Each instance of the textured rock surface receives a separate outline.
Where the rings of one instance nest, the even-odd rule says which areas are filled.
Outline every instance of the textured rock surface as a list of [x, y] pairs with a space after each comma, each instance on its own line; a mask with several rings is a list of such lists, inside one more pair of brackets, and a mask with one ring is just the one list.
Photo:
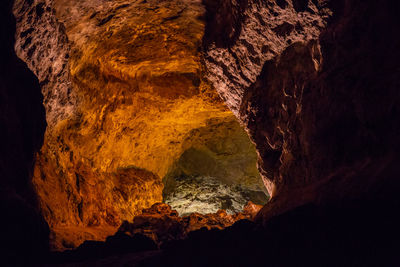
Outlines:
[[257, 156], [254, 145], [250, 142], [247, 134], [233, 116], [224, 121], [210, 121], [206, 126], [193, 130], [188, 136], [188, 140], [184, 141], [182, 146], [184, 151], [176, 162], [171, 166], [169, 171], [163, 180], [164, 185], [163, 196], [164, 202], [170, 205], [182, 215], [193, 212], [204, 213], [214, 213], [221, 208], [231, 213], [241, 212], [243, 207], [249, 200], [259, 204], [265, 204], [268, 199], [265, 188], [256, 166]]
[[208, 78], [236, 116], [240, 116], [240, 109], [247, 90], [257, 79], [265, 63], [281, 54], [286, 49], [294, 43], [301, 42], [306, 43], [319, 37], [320, 32], [325, 26], [330, 10], [325, 8], [323, 3], [314, 5], [314, 1], [305, 4], [308, 8], [300, 9], [293, 5], [292, 1], [262, 1], [243, 0], [239, 1], [204, 1], [208, 11], [208, 22], [204, 40], [205, 52], [205, 65], [209, 71]]
[[[118, 172], [119, 167], [123, 170], [145, 168], [151, 184], [157, 184], [185, 149], [182, 144], [191, 130], [203, 127], [211, 120], [224, 121], [233, 118], [200, 74], [205, 67], [207, 79], [245, 126], [256, 146], [259, 156], [259, 169], [272, 199], [259, 216], [265, 221], [272, 216], [308, 202], [323, 203], [361, 195], [385, 187], [385, 183], [397, 184], [399, 116], [398, 69], [398, 38], [393, 26], [397, 24], [394, 12], [399, 5], [388, 1], [370, 4], [355, 0], [327, 1], [204, 1], [206, 25], [202, 19], [204, 8], [198, 1], [129, 2], [88, 1], [78, 2], [54, 1], [55, 12], [48, 13], [64, 24], [70, 48], [62, 47], [62, 51], [70, 50], [69, 67], [80, 108], [67, 120], [58, 122], [47, 136], [35, 172], [35, 182], [41, 188], [48, 186], [48, 199], [53, 188], [58, 188], [61, 197], [42, 205], [46, 217], [55, 224], [116, 225], [145, 206], [160, 199], [160, 188], [142, 184], [153, 198], [145, 203], [139, 203], [127, 213], [125, 204], [113, 205], [111, 197], [105, 197], [103, 202], [94, 201], [94, 195], [109, 196], [106, 192], [118, 192], [114, 196], [124, 197], [117, 182], [125, 175]], [[41, 9], [36, 8], [34, 13], [21, 13], [37, 20]], [[204, 49], [204, 59], [199, 51], [201, 41]], [[61, 212], [66, 202], [69, 208]], [[385, 42], [389, 35], [392, 41]]]
[[247, 134], [242, 127], [232, 115], [222, 121], [218, 119], [214, 120], [209, 120], [205, 126], [194, 129], [188, 134], [186, 139], [182, 143], [182, 152], [180, 156], [172, 165], [164, 178], [165, 189], [167, 190], [171, 182], [173, 186], [173, 179], [177, 177], [186, 176], [210, 176], [218, 179], [222, 182], [229, 185], [239, 184], [245, 188], [252, 190], [258, 190], [262, 191], [264, 187], [256, 166], [257, 156], [254, 144], [250, 142]]
[[[46, 110], [46, 115], [47, 123], [52, 126], [62, 120], [74, 115], [77, 105], [77, 101], [75, 93], [72, 89], [72, 82], [69, 69], [68, 59], [70, 55], [70, 49], [68, 39], [65, 33], [64, 27], [58, 20], [55, 15], [55, 11], [51, 0], [38, 0], [30, 1], [16, 0], [14, 4], [14, 14], [17, 19], [17, 24], [15, 48], [17, 55], [24, 60], [37, 77], [38, 77], [44, 98], [44, 103]], [[47, 131], [51, 131], [51, 126]]]
[[[205, 26], [203, 18], [205, 10], [200, 1], [117, 1], [79, 1], [49, 0], [25, 1], [16, 1], [14, 12], [18, 19], [16, 51], [28, 64], [41, 81], [49, 126], [46, 133], [44, 143], [36, 162], [33, 180], [40, 199], [42, 211], [53, 231], [53, 248], [74, 247], [87, 238], [104, 239], [106, 233], [111, 234], [123, 220], [130, 220], [144, 208], [162, 200], [162, 180], [186, 150], [214, 146], [213, 159], [220, 166], [233, 169], [229, 172], [220, 171], [219, 178], [236, 182], [261, 185], [255, 165], [255, 150], [233, 115], [218, 96], [203, 79], [201, 44]], [[224, 128], [233, 133], [239, 144], [224, 142], [232, 148], [223, 148], [210, 144], [212, 137], [216, 140], [228, 139]], [[243, 163], [237, 162], [228, 150], [245, 148], [245, 153], [235, 158]], [[228, 160], [222, 160], [226, 151]], [[242, 172], [247, 177], [239, 177]]]
[[[257, 1], [204, 1], [209, 11], [205, 16], [208, 22], [204, 42], [208, 77], [230, 106], [243, 121], [256, 144], [260, 159], [259, 168], [273, 197], [258, 217], [264, 220], [265, 229], [259, 229], [257, 224], [240, 223], [224, 231], [196, 231], [186, 240], [147, 262], [144, 266], [172, 265], [177, 266], [256, 266], [267, 263], [278, 266], [306, 265], [349, 266], [397, 266], [399, 262], [398, 252], [399, 168], [399, 52], [400, 39], [397, 32], [399, 3], [387, 0], [378, 2], [353, 0], [323, 1], [284, 0], [255, 2]], [[108, 14], [95, 19], [98, 26], [108, 25], [116, 17]], [[118, 266], [121, 262], [119, 257], [106, 264]], [[263, 52], [263, 42], [270, 43]], [[92, 30], [88, 24], [83, 29]], [[314, 205], [302, 205], [312, 201]], [[251, 59], [252, 50], [257, 51]], [[92, 13], [93, 19], [99, 13]], [[247, 51], [241, 54], [236, 51]]]
[[[233, 36], [222, 36], [222, 40], [211, 41], [212, 29], [219, 26], [209, 26], [209, 30], [206, 34], [205, 61], [208, 72], [207, 76], [221, 96], [238, 117], [247, 125], [249, 132], [256, 144], [260, 157], [259, 166], [269, 193], [273, 194], [277, 174], [276, 165], [281, 155], [281, 151], [285, 145], [282, 137], [288, 130], [289, 114], [301, 111], [302, 92], [304, 85], [291, 80], [296, 78], [296, 74], [306, 80], [318, 71], [321, 63], [318, 41], [321, 30], [325, 28], [330, 12], [323, 3], [315, 4], [313, 2], [305, 3], [306, 8], [300, 8], [291, 1], [276, 2], [272, 1], [239, 1], [231, 7], [242, 11], [242, 17], [233, 18], [237, 33]], [[268, 78], [269, 89], [260, 84], [262, 74], [270, 63], [274, 69], [274, 61], [283, 56], [287, 57], [285, 66], [280, 67], [286, 71], [285, 77], [271, 74]], [[223, 20], [218, 20], [218, 15], [213, 15], [212, 12], [231, 12], [230, 8], [225, 10], [222, 0], [220, 8], [209, 9], [210, 15], [209, 25], [220, 24]], [[274, 122], [274, 117], [283, 117], [281, 124]], [[279, 110], [283, 115], [275, 114]], [[300, 61], [294, 65], [293, 60]], [[298, 175], [307, 175], [305, 172]], [[253, 89], [258, 86], [259, 90]], [[249, 101], [258, 102], [253, 104]]]
[[186, 238], [189, 233], [204, 228], [209, 230], [213, 229], [217, 229], [221, 230], [232, 225], [239, 220], [252, 220], [261, 208], [261, 206], [248, 202], [243, 209], [243, 212], [236, 213], [231, 215], [226, 213], [224, 210], [219, 210], [214, 213], [205, 214], [193, 213], [187, 216], [180, 217], [176, 210], [172, 210], [168, 204], [160, 203], [154, 204], [151, 208], [143, 210], [141, 214], [135, 217], [132, 223], [124, 222], [119, 229], [118, 232], [127, 234], [133, 236], [136, 234], [142, 234], [148, 236], [160, 246], [164, 245], [169, 242]]
[[[242, 17], [232, 17], [236, 34], [221, 37], [223, 41], [213, 41], [212, 29], [217, 29], [226, 22], [217, 19], [223, 15], [209, 16], [211, 25], [205, 45], [208, 78], [230, 107], [245, 124], [259, 154], [259, 168], [267, 188], [272, 195], [272, 201], [267, 204], [260, 216], [266, 219], [276, 214], [308, 202], [323, 202], [358, 196], [371, 190], [390, 180], [395, 181], [400, 173], [394, 167], [398, 161], [398, 101], [398, 53], [395, 48], [399, 41], [392, 25], [397, 25], [393, 11], [397, 4], [388, 2], [371, 4], [358, 1], [253, 1], [232, 2], [232, 9], [243, 11]], [[222, 7], [209, 10], [215, 10], [231, 12], [223, 7], [224, 1], [220, 1]], [[386, 38], [393, 40], [387, 44]]]
[[264, 192], [257, 188], [252, 190], [239, 184], [228, 184], [221, 182], [221, 180], [214, 177], [206, 176], [182, 176], [174, 180], [174, 186], [170, 192], [163, 191], [164, 198], [164, 202], [170, 205], [173, 209], [178, 211], [182, 215], [187, 215], [194, 212], [203, 214], [214, 213], [221, 209], [230, 214], [241, 212], [248, 201], [253, 201], [260, 205], [264, 205], [268, 199]]

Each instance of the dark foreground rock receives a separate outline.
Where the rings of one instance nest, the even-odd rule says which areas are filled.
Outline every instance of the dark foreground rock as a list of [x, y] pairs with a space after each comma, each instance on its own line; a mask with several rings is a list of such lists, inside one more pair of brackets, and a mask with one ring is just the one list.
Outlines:
[[[400, 164], [400, 127], [399, 54], [400, 37], [398, 33], [400, 22], [396, 13], [400, 9], [399, 2], [390, 0], [380, 1], [343, 0], [327, 1], [297, 1], [293, 0], [275, 1], [242, 0], [238, 1], [217, 1], [208, 9], [210, 13], [204, 47], [208, 78], [222, 97], [244, 124], [256, 146], [259, 156], [259, 170], [272, 197], [259, 216], [264, 222], [273, 216], [308, 203], [326, 203], [367, 193], [387, 183], [399, 187], [400, 169], [393, 167]], [[222, 34], [216, 32], [225, 27], [229, 28]]]
[[5, 265], [9, 262], [23, 264], [34, 262], [48, 251], [48, 240], [49, 230], [47, 224], [41, 215], [37, 203], [37, 199], [31, 182], [34, 153], [39, 150], [43, 141], [43, 135], [46, 127], [45, 114], [38, 80], [25, 64], [15, 55], [14, 48], [15, 20], [12, 14], [12, 1], [6, 0], [0, 2], [0, 218], [0, 265]]
[[246, 220], [238, 222], [231, 227], [224, 230], [212, 230], [208, 231], [204, 229], [190, 233], [187, 239], [173, 244], [161, 254], [143, 261], [139, 266], [398, 266], [400, 262], [400, 257], [398, 253], [400, 233], [398, 226], [400, 219], [393, 215], [400, 207], [400, 203], [395, 192], [380, 192], [380, 194], [356, 200], [349, 200], [333, 205], [305, 205], [269, 220], [262, 229], [258, 224]]
[[[171, 209], [169, 205], [162, 203], [155, 204], [150, 208], [143, 210], [141, 215], [136, 216], [131, 223], [126, 221], [122, 224], [116, 234], [107, 238], [106, 242], [96, 241], [86, 241], [75, 250], [69, 250], [62, 252], [55, 252], [51, 254], [47, 261], [51, 263], [61, 263], [91, 261], [98, 259], [103, 259], [111, 256], [163, 249], [176, 246], [175, 242], [181, 240], [188, 238], [192, 232], [207, 232], [210, 230], [221, 230], [231, 226], [236, 222], [242, 220], [252, 220], [262, 207], [249, 202], [244, 208], [244, 212], [231, 215], [227, 214], [225, 210], [221, 210], [213, 214], [204, 214], [194, 213], [188, 216], [180, 217], [176, 211]], [[120, 264], [118, 260], [115, 264]]]
[[220, 210], [216, 213], [208, 214], [193, 213], [187, 216], [180, 217], [178, 213], [167, 204], [161, 203], [154, 204], [151, 208], [143, 210], [142, 214], [135, 217], [132, 223], [124, 222], [119, 229], [118, 233], [125, 233], [132, 236], [139, 233], [148, 236], [153, 240], [161, 247], [165, 244], [171, 241], [184, 239], [191, 232], [204, 228], [208, 230], [215, 229], [221, 230], [232, 225], [237, 221], [245, 219], [252, 220], [255, 216], [262, 206], [254, 204], [250, 201], [244, 208], [243, 212], [230, 215], [224, 210]]
[[55, 252], [49, 255], [49, 257], [44, 261], [51, 265], [53, 263], [58, 264], [63, 264], [71, 262], [93, 261], [106, 258], [111, 256], [127, 254], [128, 253], [134, 253], [157, 250], [157, 244], [150, 238], [141, 234], [135, 234], [132, 236], [122, 233], [118, 233], [113, 236], [108, 237], [105, 242], [97, 241], [86, 241], [76, 249], [62, 252]]
[[[105, 243], [88, 243], [81, 248], [80, 254], [81, 258], [74, 258], [68, 253], [63, 253], [64, 258], [58, 258], [57, 262], [64, 266], [139, 266], [143, 267], [170, 266], [277, 266], [398, 266], [400, 262], [399, 247], [400, 230], [398, 227], [400, 220], [399, 216], [392, 216], [400, 209], [400, 202], [395, 191], [382, 191], [367, 197], [349, 200], [330, 205], [305, 205], [271, 219], [262, 227], [258, 224], [248, 220], [242, 220], [223, 230], [215, 229], [208, 230], [204, 228], [189, 233], [185, 239], [169, 243], [160, 250], [152, 250], [142, 251], [146, 249], [155, 249], [155, 245], [146, 247], [151, 239], [141, 235], [130, 237], [121, 233], [111, 239], [119, 239], [115, 246], [109, 240]], [[142, 250], [130, 244], [143, 242]], [[67, 264], [72, 259], [77, 262]], [[113, 251], [113, 257], [109, 251]], [[125, 243], [122, 247], [118, 245]]]

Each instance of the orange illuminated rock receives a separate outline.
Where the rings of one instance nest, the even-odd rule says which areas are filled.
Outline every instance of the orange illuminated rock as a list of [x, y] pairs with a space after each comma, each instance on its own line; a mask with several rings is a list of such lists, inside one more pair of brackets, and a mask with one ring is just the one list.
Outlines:
[[[200, 51], [205, 25], [204, 18], [205, 8], [199, 1], [107, 1], [100, 4], [96, 1], [35, 0], [33, 5], [23, 0], [16, 0], [14, 12], [18, 18], [16, 51], [41, 80], [48, 124], [43, 146], [36, 160], [33, 181], [41, 203], [41, 209], [53, 232], [53, 237], [63, 236], [70, 240], [65, 242], [76, 246], [91, 233], [92, 239], [104, 239], [103, 235], [96, 237], [94, 229], [100, 227], [117, 227], [125, 220], [131, 221], [141, 210], [162, 201], [162, 180], [174, 167], [183, 153], [193, 147], [205, 151], [211, 147], [217, 151], [212, 156], [227, 170], [232, 166], [231, 173], [236, 181], [242, 173], [246, 175], [241, 183], [262, 185], [256, 167], [256, 156], [254, 147], [232, 113], [204, 79], [204, 68]], [[210, 143], [203, 145], [212, 137], [215, 142], [223, 142], [228, 134], [224, 130], [234, 125], [233, 135], [244, 137], [246, 150], [254, 154], [243, 164], [236, 164], [233, 155], [228, 165], [220, 158], [230, 147], [219, 147]], [[218, 171], [217, 175], [226, 179], [226, 172]], [[63, 229], [73, 229], [67, 235]], [[202, 134], [198, 140], [198, 128]], [[54, 243], [61, 244], [60, 240], [53, 240]]]
[[[104, 234], [95, 233], [94, 229], [117, 229], [119, 223], [126, 218], [135, 226], [125, 232], [145, 232], [155, 240], [169, 240], [169, 233], [181, 234], [182, 224], [193, 229], [203, 228], [168, 257], [155, 257], [163, 263], [149, 266], [199, 266], [222, 265], [258, 266], [267, 259], [271, 265], [284, 266], [298, 265], [312, 257], [313, 262], [320, 264], [328, 259], [331, 265], [343, 265], [343, 261], [363, 266], [376, 261], [397, 261], [398, 212], [400, 131], [399, 67], [398, 1], [277, 0], [273, 1], [243, 0], [204, 0], [207, 10], [205, 14], [199, 0], [180, 1], [16, 0], [16, 50], [38, 77], [44, 97], [48, 125], [45, 142], [36, 162], [33, 181], [45, 216], [59, 245], [73, 247], [85, 239], [102, 239]], [[225, 175], [209, 167], [214, 164], [197, 164], [207, 158], [218, 159], [235, 151], [230, 145], [219, 146], [222, 142], [199, 143], [193, 138], [213, 136], [234, 119], [202, 77], [212, 84], [249, 133], [257, 148], [259, 168], [272, 199], [257, 215], [256, 223], [241, 222], [227, 231], [207, 231], [203, 227], [222, 227], [232, 221], [224, 211], [209, 215], [194, 214], [181, 219], [166, 206], [155, 206], [141, 215], [139, 210], [161, 200], [161, 179], [174, 172], [211, 171], [220, 178]], [[34, 124], [34, 120], [22, 120], [6, 112], [4, 116], [9, 136], [17, 125]], [[6, 101], [6, 108], [23, 117], [34, 110], [19, 108], [22, 102]], [[21, 151], [20, 144], [29, 144], [30, 140], [7, 143], [6, 155]], [[259, 208], [250, 206], [246, 208], [251, 218]], [[5, 184], [19, 184], [21, 177], [14, 177]], [[6, 71], [13, 70], [11, 62], [5, 61]], [[22, 128], [22, 137], [32, 132]], [[15, 94], [8, 89], [5, 96]], [[30, 160], [20, 162], [21, 168]], [[216, 140], [224, 140], [217, 133]], [[122, 241], [127, 236], [118, 234]], [[378, 253], [366, 253], [372, 249]]]

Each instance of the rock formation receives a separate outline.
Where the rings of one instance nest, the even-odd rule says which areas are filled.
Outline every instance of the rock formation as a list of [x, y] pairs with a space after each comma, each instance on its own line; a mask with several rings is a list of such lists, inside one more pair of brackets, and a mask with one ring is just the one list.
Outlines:
[[[155, 256], [160, 254], [160, 249], [165, 250], [171, 247], [175, 247], [177, 243], [182, 242], [190, 236], [199, 232], [210, 231], [219, 231], [231, 226], [238, 221], [252, 221], [262, 206], [249, 202], [243, 210], [243, 212], [232, 215], [227, 214], [224, 210], [220, 210], [216, 213], [212, 214], [205, 214], [193, 213], [189, 216], [180, 217], [176, 211], [171, 209], [169, 205], [162, 203], [156, 203], [149, 208], [145, 209], [130, 222], [125, 221], [114, 235], [107, 237], [105, 242], [91, 240], [83, 242], [77, 249], [60, 252], [53, 252], [47, 260], [50, 263], [67, 263], [80, 264], [76, 262], [84, 262], [81, 264], [98, 265], [134, 265], [146, 258]], [[123, 253], [133, 255], [133, 258], [120, 255]], [[120, 260], [116, 261], [112, 259], [116, 254]], [[98, 259], [102, 262], [95, 263]]]
[[[120, 1], [93, 0], [81, 1], [49, 0], [18, 0], [13, 8], [17, 18], [16, 51], [41, 81], [48, 123], [43, 146], [37, 156], [33, 178], [42, 213], [52, 228], [56, 247], [74, 247], [87, 239], [106, 239], [125, 219], [137, 226], [127, 231], [145, 233], [147, 220], [163, 225], [153, 211], [140, 215], [142, 209], [162, 200], [163, 178], [167, 182], [169, 173], [204, 170], [186, 159], [187, 155], [205, 155], [218, 160], [218, 147], [193, 141], [190, 134], [218, 132], [237, 117], [255, 145], [258, 156], [258, 168], [271, 199], [256, 216], [255, 223], [242, 221], [225, 230], [194, 231], [183, 241], [177, 243], [142, 265], [208, 266], [225, 264], [247, 266], [268, 261], [274, 266], [287, 266], [295, 260], [308, 265], [358, 265], [398, 263], [398, 208], [400, 143], [399, 134], [399, 58], [400, 37], [397, 32], [399, 3], [394, 1], [328, 0], [266, 0]], [[40, 138], [28, 141], [28, 163], [32, 162], [31, 155], [41, 143]], [[11, 123], [25, 117], [18, 114], [11, 122], [2, 114], [2, 124], [19, 132], [25, 132]], [[10, 105], [10, 111], [21, 105], [29, 107], [30, 101]], [[15, 84], [11, 81], [4, 91], [7, 98]], [[184, 220], [168, 210], [173, 222]], [[28, 130], [34, 136], [41, 123]], [[9, 133], [4, 140], [17, 140]], [[23, 177], [17, 181], [29, 181], [28, 176]], [[143, 242], [152, 247], [147, 237]], [[19, 69], [15, 73], [29, 72]], [[221, 255], [232, 256], [224, 260]], [[3, 184], [13, 184], [10, 179]]]
[[[106, 236], [112, 234], [124, 220], [131, 221], [142, 209], [162, 200], [162, 180], [166, 181], [173, 175], [186, 174], [213, 175], [227, 183], [237, 183], [253, 190], [263, 191], [260, 175], [256, 168], [256, 150], [234, 116], [217, 94], [203, 78], [204, 68], [202, 61], [201, 46], [205, 25], [204, 21], [205, 7], [198, 1], [150, 1], [134, 2], [39, 0], [32, 1], [18, 0], [14, 6], [14, 13], [17, 18], [16, 51], [38, 77], [42, 87], [48, 125], [43, 146], [37, 156], [33, 180], [40, 202], [42, 212], [52, 231], [52, 248], [75, 247], [87, 239], [105, 240]], [[205, 162], [202, 168], [187, 165], [191, 161]], [[190, 154], [194, 149], [201, 154]]]
[[12, 1], [0, 1], [0, 8], [0, 135], [0, 210], [1, 216], [0, 225], [1, 247], [0, 253], [1, 265], [9, 261], [18, 264], [25, 264], [33, 262], [47, 252], [49, 235], [48, 227], [39, 210], [37, 196], [31, 181], [34, 161], [34, 153], [39, 150], [43, 142], [43, 135], [46, 127], [45, 112], [42, 102], [42, 96], [37, 78], [15, 54], [14, 47], [15, 20], [12, 15]]
[[56, 18], [52, 1], [45, 0], [27, 1], [22, 1], [18, 0], [14, 2], [14, 12], [17, 22], [15, 49], [18, 56], [24, 60], [39, 80], [44, 98], [44, 103], [46, 110], [46, 119], [49, 126], [48, 131], [56, 124], [60, 121], [72, 116], [76, 112], [77, 102], [76, 95], [72, 88], [72, 80], [70, 75], [69, 66], [70, 46], [66, 35], [64, 26]]
[[186, 238], [189, 233], [200, 229], [205, 228], [209, 230], [213, 229], [217, 229], [221, 230], [232, 225], [239, 220], [251, 220], [255, 218], [255, 216], [262, 206], [249, 202], [244, 208], [242, 212], [231, 215], [227, 214], [225, 210], [220, 210], [215, 213], [205, 214], [193, 213], [187, 216], [180, 217], [176, 210], [172, 210], [169, 205], [162, 203], [157, 203], [153, 205], [150, 208], [143, 210], [141, 214], [136, 216], [132, 223], [125, 221], [118, 230], [119, 233], [123, 233], [132, 236], [136, 234], [142, 234], [151, 238], [158, 246], [162, 246], [172, 241]]
[[[208, 72], [208, 78], [229, 106], [246, 126], [259, 154], [259, 169], [268, 190], [272, 196], [272, 201], [266, 205], [260, 216], [263, 220], [308, 202], [321, 203], [359, 196], [389, 181], [396, 181], [399, 173], [394, 167], [399, 158], [398, 153], [398, 83], [396, 78], [398, 54], [395, 48], [399, 41], [393, 26], [398, 24], [392, 11], [399, 5], [387, 1], [373, 4], [354, 1], [220, 1], [218, 5], [211, 6], [205, 41], [205, 62]], [[212, 30], [225, 27], [227, 22], [232, 30], [218, 36]], [[228, 23], [224, 12], [233, 15]], [[232, 3], [226, 9], [226, 2]]]

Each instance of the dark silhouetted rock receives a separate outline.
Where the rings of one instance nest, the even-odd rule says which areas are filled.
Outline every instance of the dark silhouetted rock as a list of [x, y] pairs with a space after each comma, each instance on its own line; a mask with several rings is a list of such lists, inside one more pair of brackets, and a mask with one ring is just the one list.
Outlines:
[[47, 224], [40, 213], [35, 192], [31, 182], [34, 159], [34, 155], [41, 147], [46, 126], [45, 114], [38, 80], [23, 62], [15, 55], [14, 48], [15, 20], [12, 13], [12, 1], [6, 0], [0, 2], [0, 212], [1, 216], [0, 225], [0, 265], [28, 264], [34, 262], [48, 252], [48, 240], [49, 230]]
[[245, 207], [243, 212], [232, 215], [228, 214], [225, 210], [219, 210], [218, 212], [210, 214], [205, 214], [193, 213], [187, 216], [180, 217], [176, 211], [171, 209], [169, 205], [162, 203], [154, 204], [151, 208], [143, 210], [141, 214], [135, 217], [132, 222], [125, 221], [118, 230], [118, 233], [124, 233], [133, 236], [139, 233], [147, 236], [156, 242], [160, 247], [169, 242], [184, 239], [191, 232], [204, 228], [208, 230], [217, 229], [221, 230], [232, 225], [239, 220], [250, 220], [254, 218], [257, 213], [262, 207], [249, 202]]
[[[340, 201], [347, 198], [361, 197], [389, 184], [400, 190], [400, 169], [393, 167], [399, 164], [400, 130], [399, 62], [400, 54], [397, 48], [400, 43], [400, 38], [396, 31], [400, 23], [394, 11], [399, 8], [399, 3], [390, 0], [377, 2], [356, 0], [320, 1], [289, 1], [284, 10], [282, 1], [248, 1], [239, 24], [241, 29], [239, 36], [232, 38], [229, 48], [219, 46], [214, 42], [208, 42], [204, 48], [207, 76], [221, 96], [245, 125], [259, 153], [258, 167], [272, 199], [262, 210], [259, 219], [265, 222], [273, 216], [307, 203], [326, 203]], [[206, 39], [214, 35], [206, 32]]]

